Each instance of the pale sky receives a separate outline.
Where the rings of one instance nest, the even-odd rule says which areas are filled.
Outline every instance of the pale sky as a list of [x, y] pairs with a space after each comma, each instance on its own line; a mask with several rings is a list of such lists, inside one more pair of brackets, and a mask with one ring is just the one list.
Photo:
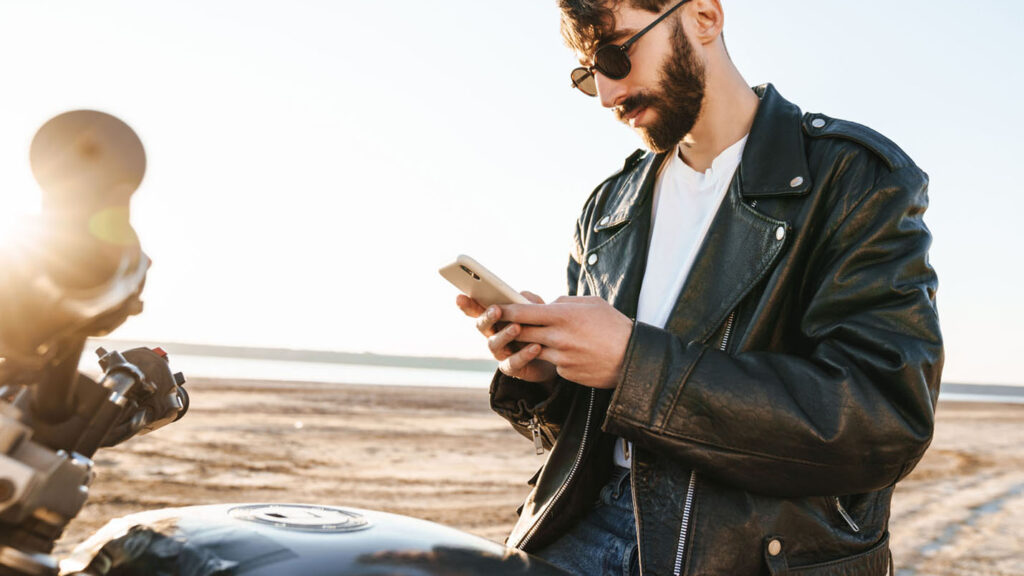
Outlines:
[[[30, 138], [48, 118], [70, 109], [91, 108], [115, 114], [136, 129], [148, 151], [148, 172], [133, 202], [133, 222], [153, 263], [144, 295], [147, 310], [113, 334], [121, 338], [422, 355], [486, 357], [483, 341], [454, 306], [455, 291], [435, 271], [459, 253], [471, 254], [516, 287], [553, 299], [564, 292], [564, 269], [574, 221], [587, 194], [641, 142], [596, 102], [567, 87], [575, 58], [560, 42], [555, 0], [363, 1], [76, 1], [4, 0], [0, 5], [0, 103], [0, 227], [33, 208], [39, 197], [27, 161]], [[1021, 255], [1023, 198], [1018, 170], [1024, 117], [1021, 110], [1024, 4], [1003, 0], [966, 3], [929, 0], [799, 1], [723, 0], [729, 51], [750, 85], [770, 82], [803, 109], [870, 125], [899, 143], [931, 177], [931, 206], [925, 218], [935, 237], [930, 259], [938, 271], [940, 315], [947, 347], [946, 381], [1023, 384], [1024, 353]]]

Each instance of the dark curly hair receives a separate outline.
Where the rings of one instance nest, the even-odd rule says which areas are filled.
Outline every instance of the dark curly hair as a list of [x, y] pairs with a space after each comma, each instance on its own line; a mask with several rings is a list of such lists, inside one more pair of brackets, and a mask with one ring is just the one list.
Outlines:
[[659, 12], [672, 0], [559, 0], [559, 7], [561, 11], [561, 21], [560, 28], [563, 39], [570, 48], [578, 53], [590, 55], [602, 44], [614, 27], [614, 7], [623, 2], [634, 8], [646, 10], [655, 13]]

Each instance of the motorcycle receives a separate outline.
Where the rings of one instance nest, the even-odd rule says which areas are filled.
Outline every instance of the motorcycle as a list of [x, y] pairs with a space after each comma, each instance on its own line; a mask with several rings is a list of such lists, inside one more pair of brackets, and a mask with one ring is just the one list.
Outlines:
[[20, 241], [0, 248], [0, 576], [251, 575], [366, 575], [427, 576], [483, 574], [557, 576], [565, 572], [519, 550], [431, 522], [383, 512], [339, 506], [278, 503], [240, 503], [161, 509], [114, 519], [60, 561], [52, 555], [55, 542], [84, 505], [95, 471], [92, 459], [96, 451], [154, 431], [183, 417], [190, 406], [184, 375], [171, 369], [167, 354], [158, 347], [118, 351], [96, 350], [102, 375], [95, 380], [77, 371], [87, 337], [106, 335], [142, 309], [140, 297], [150, 264], [129, 221], [130, 197], [141, 182], [146, 166], [145, 150], [135, 132], [119, 119], [101, 112], [82, 110], [56, 116], [38, 131], [29, 150], [32, 169], [43, 190], [42, 212], [13, 238]]

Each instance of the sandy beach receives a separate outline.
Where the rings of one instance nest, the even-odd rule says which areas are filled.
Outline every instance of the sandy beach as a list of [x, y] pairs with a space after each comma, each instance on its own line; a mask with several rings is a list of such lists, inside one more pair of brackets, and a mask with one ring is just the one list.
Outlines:
[[[378, 509], [440, 522], [500, 542], [515, 520], [515, 510], [527, 490], [525, 482], [544, 460], [488, 408], [486, 390], [195, 380], [188, 383], [192, 401], [188, 416], [171, 426], [96, 455], [97, 476], [87, 505], [57, 546], [63, 553], [113, 517], [148, 509], [199, 504], [255, 501], [316, 503]], [[953, 575], [1024, 576], [1024, 405], [941, 403], [935, 439], [922, 463], [896, 490], [891, 522], [892, 542], [899, 576]]]

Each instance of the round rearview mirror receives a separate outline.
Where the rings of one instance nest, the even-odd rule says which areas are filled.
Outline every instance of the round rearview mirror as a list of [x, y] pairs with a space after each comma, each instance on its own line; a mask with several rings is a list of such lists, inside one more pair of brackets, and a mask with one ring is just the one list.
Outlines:
[[30, 160], [33, 173], [43, 190], [43, 211], [66, 212], [84, 208], [127, 204], [131, 195], [141, 183], [146, 167], [146, 155], [140, 139], [128, 125], [114, 116], [94, 110], [77, 110], [58, 115], [42, 126], [33, 139], [30, 150]]

